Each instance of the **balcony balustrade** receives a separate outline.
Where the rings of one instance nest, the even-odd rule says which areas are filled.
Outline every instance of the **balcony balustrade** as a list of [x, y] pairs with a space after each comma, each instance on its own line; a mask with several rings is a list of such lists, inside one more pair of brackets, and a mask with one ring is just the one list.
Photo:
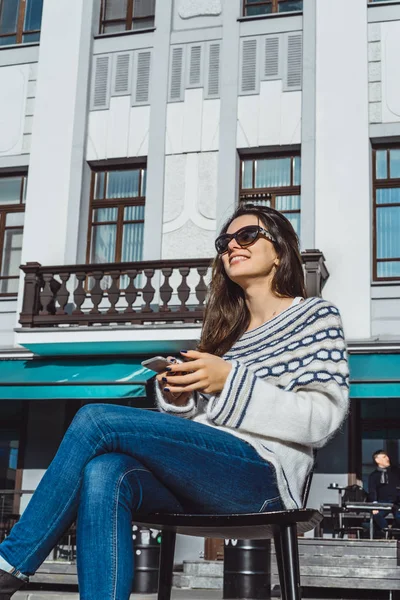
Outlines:
[[[204, 258], [137, 262], [56, 266], [43, 266], [36, 262], [29, 262], [21, 267], [25, 274], [25, 280], [22, 309], [19, 321], [23, 328], [52, 328], [82, 326], [139, 325], [162, 323], [179, 325], [183, 323], [202, 323], [207, 286], [211, 276], [211, 259]], [[320, 295], [324, 283], [329, 276], [322, 253], [316, 249], [302, 253], [305, 270], [308, 295]]]

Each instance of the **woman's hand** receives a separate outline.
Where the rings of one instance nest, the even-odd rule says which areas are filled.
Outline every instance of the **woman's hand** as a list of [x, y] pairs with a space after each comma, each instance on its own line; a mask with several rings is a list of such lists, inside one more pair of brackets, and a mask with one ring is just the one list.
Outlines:
[[[168, 372], [164, 372], [157, 375], [156, 379], [159, 385], [163, 395], [165, 399], [168, 403], [173, 404], [177, 406], [182, 406], [186, 405], [191, 394], [191, 392], [187, 392], [173, 393], [175, 392], [164, 391], [165, 383], [163, 380], [168, 374]], [[167, 358], [171, 364], [177, 364], [175, 358], [168, 356]]]
[[180, 353], [191, 360], [187, 362], [176, 364], [171, 364], [167, 369], [167, 374], [162, 374], [160, 384], [165, 393], [169, 393], [176, 394], [185, 392], [200, 391], [210, 394], [215, 394], [221, 392], [224, 386], [232, 367], [230, 363], [221, 358], [211, 354], [194, 351], [185, 351]]

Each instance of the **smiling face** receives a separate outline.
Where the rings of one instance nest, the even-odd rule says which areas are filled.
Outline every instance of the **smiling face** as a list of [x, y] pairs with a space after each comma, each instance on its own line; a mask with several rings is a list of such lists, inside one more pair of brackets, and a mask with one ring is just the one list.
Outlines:
[[[234, 238], [230, 241], [227, 252], [222, 255], [222, 262], [227, 275], [232, 281], [245, 288], [255, 279], [265, 279], [271, 281], [275, 270], [279, 263], [279, 258], [272, 242], [264, 237], [260, 236], [254, 244], [243, 248], [238, 244]], [[258, 225], [265, 227], [263, 223], [259, 221], [256, 215], [251, 214], [247, 214], [234, 219], [227, 229], [228, 234], [234, 233], [243, 227], [250, 225]]]

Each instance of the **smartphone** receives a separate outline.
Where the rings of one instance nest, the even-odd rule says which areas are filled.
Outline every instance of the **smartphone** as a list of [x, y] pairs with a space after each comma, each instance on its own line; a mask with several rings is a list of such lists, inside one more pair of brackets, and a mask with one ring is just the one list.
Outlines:
[[160, 356], [156, 356], [149, 359], [147, 359], [141, 362], [141, 365], [145, 367], [158, 373], [164, 372], [166, 369], [171, 363], [167, 358]]

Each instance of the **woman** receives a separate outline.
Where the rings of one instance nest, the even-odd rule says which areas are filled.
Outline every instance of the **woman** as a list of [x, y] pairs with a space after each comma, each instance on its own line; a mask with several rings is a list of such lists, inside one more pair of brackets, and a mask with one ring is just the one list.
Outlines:
[[88, 405], [79, 410], [24, 514], [0, 547], [0, 600], [6, 600], [35, 572], [70, 523], [77, 517], [77, 547], [80, 596], [83, 600], [127, 600], [133, 574], [132, 515], [145, 512], [180, 512], [217, 513], [269, 511], [301, 506], [302, 488], [312, 465], [312, 448], [323, 446], [341, 425], [348, 407], [348, 375], [345, 344], [338, 309], [320, 298], [306, 298], [298, 239], [288, 219], [271, 208], [248, 206], [237, 209], [216, 240], [217, 251], [199, 351], [182, 351], [185, 362], [173, 360], [165, 373], [157, 377], [156, 391], [160, 413], [110, 405]]

